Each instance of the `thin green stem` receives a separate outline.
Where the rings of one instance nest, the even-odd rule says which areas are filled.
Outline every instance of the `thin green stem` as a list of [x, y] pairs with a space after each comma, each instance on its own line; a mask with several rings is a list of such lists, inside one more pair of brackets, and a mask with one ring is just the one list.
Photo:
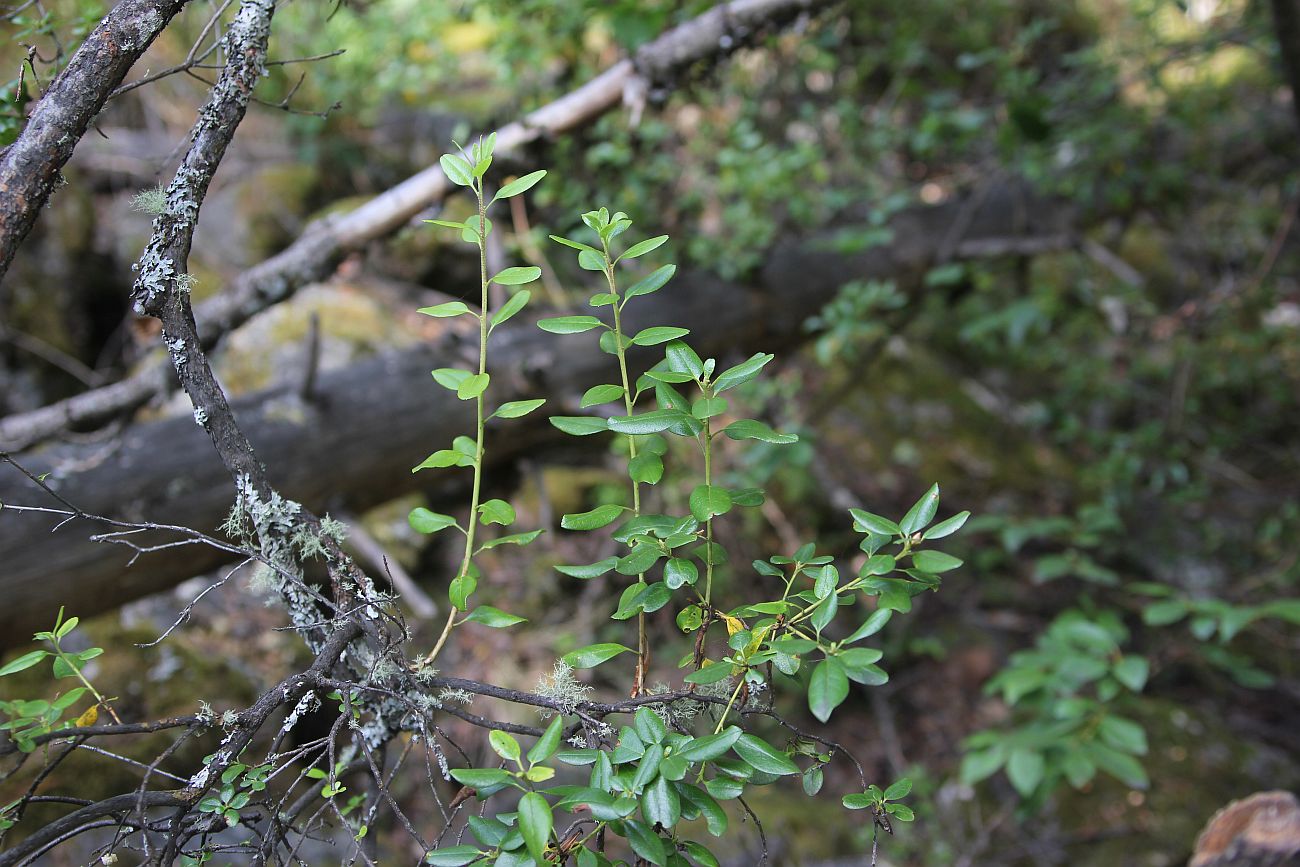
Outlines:
[[743, 674], [731, 695], [725, 708], [717, 724], [713, 733], [717, 734], [721, 732], [725, 724], [727, 717], [732, 709], [745, 683]]
[[77, 678], [95, 698], [98, 705], [104, 707], [117, 724], [121, 724], [121, 720], [112, 707], [103, 696], [84, 675], [79, 666], [75, 664], [61, 648], [58, 639], [53, 639], [53, 644], [58, 658], [75, 673]]
[[[458, 579], [468, 574], [473, 558], [484, 457], [485, 423], [485, 390], [476, 395], [476, 440], [470, 508], [465, 533], [465, 544], [460, 568], [457, 574]], [[478, 202], [479, 230], [477, 240], [480, 262], [481, 295], [480, 310], [478, 315], [480, 336], [478, 372], [480, 376], [487, 372], [487, 353], [489, 310], [489, 288], [486, 255], [486, 208], [481, 178], [474, 188]], [[423, 665], [428, 666], [435, 660], [456, 625], [455, 619], [458, 609], [452, 604], [443, 629], [432, 650], [423, 659]]]
[[[704, 600], [706, 605], [711, 605], [711, 597], [713, 574], [713, 532], [712, 515], [706, 521], [706, 533], [705, 562], [706, 570]], [[711, 424], [710, 419], [705, 419], [703, 432], [704, 472], [704, 484], [711, 489], [712, 485]]]
[[[627, 415], [633, 415], [633, 400], [621, 325], [621, 303], [617, 300], [618, 290], [613, 272], [614, 262], [610, 260], [608, 244], [602, 239], [606, 262], [605, 274], [609, 290], [616, 299], [612, 305], [613, 313], [615, 342], [622, 386], [624, 391], [624, 404]], [[645, 613], [641, 610], [638, 614], [638, 663], [636, 680], [632, 690], [634, 697], [640, 694], [649, 665], [649, 652]], [[634, 517], [639, 517], [641, 513], [639, 483], [633, 478], [632, 483], [633, 505], [632, 509]], [[637, 457], [636, 438], [627, 434], [630, 461]], [[638, 575], [638, 581], [644, 583], [644, 574]]]

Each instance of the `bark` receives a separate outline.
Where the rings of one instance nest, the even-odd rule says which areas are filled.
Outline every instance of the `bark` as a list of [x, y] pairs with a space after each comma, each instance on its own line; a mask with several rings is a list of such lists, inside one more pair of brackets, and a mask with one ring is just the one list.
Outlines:
[[[334, 503], [359, 511], [426, 486], [456, 484], [455, 470], [409, 473], [410, 467], [473, 426], [468, 406], [431, 382], [427, 371], [448, 364], [456, 348], [437, 344], [379, 357], [319, 377], [314, 403], [284, 391], [254, 395], [232, 403], [235, 417], [269, 470], [268, 481], [285, 496], [319, 512]], [[755, 286], [741, 286], [704, 273], [684, 273], [644, 304], [630, 306], [629, 330], [648, 324], [680, 324], [692, 328], [692, 344], [723, 359], [791, 347], [807, 337], [801, 324], [850, 279], [896, 279], [912, 289], [969, 208], [960, 203], [906, 212], [893, 221], [895, 244], [852, 254], [830, 252], [824, 237], [777, 246]], [[60, 520], [45, 514], [0, 512], [0, 594], [8, 601], [0, 615], [0, 645], [21, 641], [35, 629], [46, 628], [60, 604], [71, 604], [82, 617], [165, 588], [231, 560], [230, 553], [189, 546], [148, 553], [128, 567], [134, 551], [89, 540], [94, 528], [79, 520], [50, 532]], [[115, 444], [55, 447], [25, 461], [56, 490], [86, 512], [133, 520], [152, 520], [210, 531], [222, 521], [235, 498], [235, 488], [204, 433], [187, 416], [131, 426]], [[499, 398], [548, 397], [552, 414], [581, 414], [572, 398], [591, 384], [608, 380], [610, 359], [587, 340], [546, 335], [525, 322], [512, 322], [493, 336], [494, 387], [509, 380], [511, 393]], [[1067, 207], [1026, 197], [1022, 189], [1007, 187], [984, 196], [955, 254], [959, 259], [994, 249], [1000, 254], [1062, 249], [1072, 244]], [[500, 464], [557, 439], [549, 425], [528, 422], [494, 430], [488, 457]], [[0, 503], [56, 506], [15, 472], [0, 473]]]
[[[639, 49], [631, 60], [622, 61], [574, 91], [497, 130], [497, 154], [517, 153], [529, 143], [569, 133], [653, 87], [659, 88], [697, 63], [729, 55], [763, 30], [824, 5], [826, 0], [739, 0], [719, 6], [671, 30]], [[301, 286], [326, 278], [345, 254], [391, 233], [452, 190], [437, 164], [413, 176], [347, 214], [326, 218], [310, 225], [290, 247], [245, 272], [226, 292], [198, 308], [197, 317], [204, 346], [210, 349], [221, 336], [260, 311], [292, 295]], [[158, 393], [167, 376], [149, 367], [131, 378], [109, 387], [93, 390], [23, 415], [0, 420], [0, 449], [19, 451], [65, 430], [95, 424], [142, 405]]]
[[16, 141], [0, 154], [0, 280], [4, 275], [19, 245], [32, 228], [59, 179], [59, 171], [70, 158], [78, 141], [133, 65], [180, 10], [187, 0], [124, 0], [105, 17], [76, 52], [35, 107], [28, 122]]
[[1214, 815], [1200, 834], [1189, 867], [1295, 867], [1300, 864], [1300, 803], [1292, 793], [1283, 791], [1260, 792], [1238, 801], [1234, 801]]

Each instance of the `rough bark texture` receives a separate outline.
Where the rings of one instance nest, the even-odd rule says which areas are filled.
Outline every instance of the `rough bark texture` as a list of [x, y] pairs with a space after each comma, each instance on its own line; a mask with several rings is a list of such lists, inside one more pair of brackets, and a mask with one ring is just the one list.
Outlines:
[[115, 87], [119, 85], [129, 70], [183, 6], [187, 0], [123, 0], [95, 28], [34, 108], [31, 117], [17, 140], [0, 155], [0, 279], [2, 279], [19, 245], [31, 229], [58, 182], [60, 170]]
[[[316, 511], [336, 502], [358, 511], [408, 492], [458, 478], [453, 472], [410, 474], [410, 467], [472, 426], [466, 404], [430, 382], [428, 370], [445, 365], [455, 349], [442, 344], [383, 356], [319, 377], [316, 402], [306, 404], [289, 392], [259, 394], [233, 403], [235, 416], [259, 455], [272, 468], [268, 480], [278, 491]], [[1064, 247], [1070, 243], [1069, 210], [1008, 187], [982, 197], [972, 220], [964, 202], [907, 212], [893, 222], [895, 244], [854, 254], [832, 253], [822, 239], [785, 243], [775, 249], [756, 286], [743, 287], [707, 274], [683, 274], [632, 312], [629, 330], [644, 324], [681, 324], [692, 328], [692, 343], [724, 359], [757, 351], [775, 351], [804, 339], [803, 320], [831, 298], [842, 283], [855, 278], [894, 278], [914, 288], [958, 220], [969, 222], [968, 235], [954, 248], [958, 257], [977, 254], [996, 239], [1000, 252]], [[34, 472], [50, 472], [49, 484], [87, 512], [134, 520], [151, 520], [211, 530], [221, 522], [236, 496], [234, 487], [203, 432], [187, 416], [133, 426], [114, 444], [57, 447], [27, 460]], [[0, 644], [17, 641], [46, 624], [60, 604], [75, 603], [79, 615], [88, 615], [169, 586], [226, 561], [230, 555], [189, 545], [145, 555], [128, 569], [131, 550], [89, 541], [85, 522], [74, 522], [50, 534], [57, 518], [11, 512], [0, 523], [0, 593], [8, 602], [0, 613]], [[525, 322], [512, 323], [493, 336], [494, 384], [511, 382], [512, 398], [548, 396], [552, 414], [577, 414], [564, 400], [608, 377], [610, 359], [585, 340], [544, 334]], [[506, 461], [551, 439], [550, 426], [529, 422], [497, 431], [489, 455]], [[55, 505], [13, 471], [0, 473], [0, 502]]]
[[1295, 867], [1300, 864], [1300, 802], [1291, 792], [1273, 791], [1258, 793], [1231, 803], [1213, 816], [1199, 837], [1189, 867]]

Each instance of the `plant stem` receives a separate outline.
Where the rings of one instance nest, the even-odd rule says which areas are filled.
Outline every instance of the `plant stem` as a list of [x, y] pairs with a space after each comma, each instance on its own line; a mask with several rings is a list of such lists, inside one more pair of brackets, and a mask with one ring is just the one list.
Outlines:
[[[624, 402], [627, 415], [631, 416], [633, 411], [632, 390], [627, 368], [625, 348], [622, 341], [621, 314], [621, 303], [617, 299], [612, 306], [613, 310], [615, 342], [622, 386], [624, 390]], [[645, 612], [640, 610], [637, 617], [638, 633], [638, 661], [631, 695], [636, 698], [642, 692], [649, 665], [649, 652]], [[613, 273], [614, 263], [610, 261], [607, 243], [602, 240], [607, 265], [605, 272], [610, 293], [617, 298], [618, 290]], [[639, 482], [632, 479], [633, 517], [639, 517], [641, 513]], [[627, 438], [629, 447], [629, 461], [637, 458], [636, 437], [629, 434]], [[644, 572], [637, 579], [644, 584]]]
[[[457, 574], [458, 579], [467, 574], [473, 558], [484, 454], [485, 424], [485, 390], [476, 395], [476, 441], [470, 509], [466, 524], [464, 550], [460, 568]], [[479, 221], [478, 244], [480, 257], [481, 300], [478, 318], [480, 338], [478, 372], [480, 376], [486, 373], [489, 312], [489, 289], [486, 256], [486, 206], [480, 178], [474, 188], [477, 197]], [[430, 665], [437, 657], [455, 626], [455, 619], [458, 608], [452, 603], [444, 627], [432, 650], [421, 660], [424, 666]]]
[[745, 684], [745, 680], [743, 674], [732, 693], [724, 710], [717, 724], [713, 733], [717, 734], [721, 732], [723, 727], [730, 712], [734, 705], [736, 700]]
[[54, 639], [53, 643], [57, 656], [75, 673], [78, 679], [94, 697], [98, 705], [104, 707], [115, 722], [120, 725], [121, 721], [113, 708], [84, 675], [79, 666], [70, 661], [60, 645], [58, 639]]
[[[712, 515], [706, 521], [706, 534], [705, 561], [706, 571], [704, 601], [706, 606], [711, 605], [711, 596], [713, 573], [713, 546]], [[704, 483], [711, 491], [712, 483], [712, 467], [711, 444], [712, 436], [710, 419], [704, 419]]]

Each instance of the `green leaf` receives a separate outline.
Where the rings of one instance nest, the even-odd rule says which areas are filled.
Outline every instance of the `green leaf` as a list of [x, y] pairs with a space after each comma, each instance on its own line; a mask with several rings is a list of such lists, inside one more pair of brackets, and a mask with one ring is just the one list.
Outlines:
[[509, 733], [499, 730], [492, 730], [489, 736], [489, 742], [495, 752], [505, 760], [518, 763], [521, 756], [521, 749], [516, 739]]
[[705, 781], [705, 788], [710, 796], [719, 800], [728, 800], [736, 798], [744, 793], [745, 781], [724, 775]]
[[661, 773], [644, 789], [641, 800], [643, 814], [647, 822], [653, 826], [657, 824], [665, 829], [671, 829], [681, 817], [681, 808], [680, 797], [675, 789]]
[[663, 244], [669, 239], [669, 235], [661, 235], [640, 242], [632, 246], [619, 257], [620, 260], [629, 259], [634, 259], [646, 254], [656, 249]]
[[543, 734], [527, 753], [527, 758], [530, 763], [535, 764], [549, 760], [558, 750], [562, 739], [564, 726], [562, 715], [557, 714], [552, 720]]
[[756, 377], [763, 367], [774, 359], [774, 355], [767, 353], [757, 353], [747, 360], [730, 368], [718, 376], [713, 383], [715, 395], [749, 381]]
[[731, 423], [722, 432], [734, 440], [752, 439], [775, 444], [787, 444], [797, 442], [799, 437], [794, 434], [779, 433], [763, 423], [753, 419], [745, 419]]
[[585, 315], [572, 315], [542, 319], [536, 324], [544, 331], [557, 334], [571, 334], [585, 332], [604, 325], [599, 319], [593, 316]]
[[690, 858], [700, 867], [720, 867], [720, 863], [715, 855], [709, 850], [698, 842], [692, 841], [684, 841], [682, 844]]
[[898, 800], [908, 795], [912, 789], [912, 781], [908, 778], [903, 778], [891, 784], [885, 791], [884, 796], [885, 800]]
[[828, 721], [834, 709], [847, 698], [849, 691], [849, 681], [840, 662], [832, 657], [824, 660], [814, 668], [809, 684], [808, 699], [810, 710], [823, 723]]
[[631, 648], [615, 643], [601, 643], [590, 645], [573, 651], [563, 656], [563, 661], [572, 668], [577, 669], [593, 668], [616, 656], [626, 652], [634, 652]]
[[1144, 728], [1134, 721], [1114, 715], [1108, 715], [1102, 719], [1098, 726], [1098, 733], [1106, 743], [1124, 752], [1137, 755], [1145, 755], [1148, 751], [1148, 741]]
[[530, 543], [540, 536], [543, 530], [539, 529], [533, 531], [502, 536], [485, 542], [480, 546], [480, 550], [489, 550], [499, 546], [508, 544], [515, 545], [526, 545]]
[[933, 519], [937, 511], [940, 493], [938, 484], [934, 484], [911, 508], [900, 523], [900, 528], [904, 534], [910, 535], [926, 527]]
[[535, 792], [528, 792], [521, 797], [518, 807], [518, 824], [529, 853], [538, 864], [545, 863], [544, 853], [553, 828], [553, 817], [550, 807], [542, 795]]
[[454, 769], [450, 771], [452, 778], [463, 785], [469, 786], [476, 789], [487, 789], [507, 783], [511, 778], [506, 770], [493, 768], [471, 768], [467, 769]]
[[508, 525], [514, 523], [516, 516], [514, 508], [504, 500], [498, 499], [491, 499], [479, 505], [480, 520], [485, 525], [495, 524]]
[[852, 793], [842, 797], [842, 805], [846, 808], [852, 810], [868, 809], [875, 801], [871, 796], [865, 793]]
[[461, 384], [474, 375], [471, 371], [453, 368], [441, 368], [432, 371], [432, 376], [438, 384], [450, 390], [458, 390]]
[[930, 550], [925, 550], [913, 553], [913, 564], [915, 568], [928, 572], [938, 574], [956, 569], [963, 565], [963, 561], [957, 558], [942, 552]]
[[625, 390], [621, 385], [603, 384], [591, 387], [584, 394], [580, 403], [580, 408], [584, 408], [623, 399], [625, 395]]
[[696, 400], [691, 407], [691, 413], [693, 417], [702, 421], [720, 415], [728, 410], [728, 401], [723, 398], [710, 398], [706, 397]]
[[453, 579], [449, 586], [448, 593], [449, 600], [456, 609], [463, 611], [468, 610], [468, 600], [477, 588], [477, 579], [471, 574], [462, 574]]
[[458, 155], [447, 154], [440, 157], [440, 164], [448, 180], [459, 186], [472, 186], [474, 179], [472, 172], [472, 166], [462, 157]]
[[537, 280], [541, 275], [541, 268], [533, 266], [517, 266], [506, 268], [491, 278], [488, 282], [503, 285], [520, 285]]
[[666, 848], [662, 839], [649, 827], [638, 821], [628, 819], [623, 821], [627, 832], [627, 838], [634, 852], [642, 858], [657, 867], [664, 867], [668, 864]]
[[455, 466], [473, 466], [473, 459], [455, 451], [443, 449], [435, 452], [410, 471], [414, 473], [429, 468], [443, 468]]
[[715, 485], [699, 485], [691, 493], [689, 499], [689, 506], [694, 517], [701, 522], [705, 521], [714, 516], [726, 514], [732, 508], [732, 498], [726, 489]]
[[0, 676], [7, 676], [30, 668], [38, 664], [50, 654], [46, 651], [42, 650], [34, 650], [9, 662], [0, 669]]
[[581, 251], [590, 251], [594, 253], [599, 253], [595, 249], [585, 244], [578, 242], [556, 235], [549, 235], [550, 239], [565, 246]]
[[604, 254], [593, 251], [584, 251], [579, 251], [578, 258], [578, 263], [581, 269], [600, 272], [604, 271], [606, 260]]
[[479, 243], [479, 229], [484, 228], [484, 237], [491, 234], [493, 226], [491, 219], [477, 217], [472, 217], [463, 224], [462, 239], [467, 242], [475, 243]]
[[634, 729], [642, 741], [647, 744], [662, 744], [669, 733], [660, 716], [648, 708], [642, 707], [637, 710], [634, 716]]
[[889, 609], [876, 609], [860, 627], [844, 640], [844, 644], [850, 644], [876, 633], [891, 619], [893, 611]]
[[471, 863], [481, 857], [483, 853], [474, 846], [466, 845], [461, 845], [433, 851], [427, 854], [424, 862], [435, 867], [462, 867]]
[[1293, 624], [1300, 625], [1300, 598], [1288, 598], [1275, 600], [1260, 606], [1260, 616], [1267, 617], [1273, 617], [1285, 620]]
[[902, 804], [886, 804], [885, 807], [887, 813], [900, 821], [909, 822], [914, 820], [915, 815], [912, 809], [906, 805]]
[[632, 343], [641, 346], [651, 346], [660, 344], [683, 337], [690, 333], [689, 329], [675, 327], [657, 326], [643, 329], [632, 338]]
[[427, 219], [422, 221], [428, 224], [432, 224], [444, 227], [460, 230], [464, 230], [464, 222], [451, 221], [439, 219]]
[[929, 540], [947, 537], [960, 529], [966, 522], [970, 516], [970, 511], [963, 511], [929, 528], [923, 535], [923, 540]]
[[595, 417], [572, 417], [552, 416], [549, 420], [554, 427], [568, 434], [578, 436], [586, 436], [609, 430], [607, 419]]
[[1002, 767], [1006, 760], [1005, 750], [999, 745], [987, 749], [971, 751], [964, 756], [961, 764], [960, 773], [961, 782], [965, 785], [972, 785], [989, 777]]
[[437, 318], [447, 318], [472, 313], [471, 309], [463, 302], [459, 301], [453, 301], [432, 306], [419, 308], [416, 312]]
[[1143, 619], [1146, 624], [1156, 626], [1170, 625], [1184, 618], [1188, 612], [1188, 606], [1184, 601], [1177, 599], [1161, 600], [1147, 606], [1143, 611]]
[[688, 675], [684, 678], [684, 682], [702, 685], [718, 682], [730, 676], [733, 666], [729, 663], [718, 662], [707, 665], [699, 670]]
[[458, 524], [453, 517], [443, 514], [433, 512], [425, 507], [416, 507], [408, 514], [408, 523], [415, 531], [424, 534], [432, 534]]
[[854, 529], [858, 532], [867, 532], [880, 535], [895, 536], [902, 534], [900, 526], [894, 522], [881, 516], [859, 509], [848, 509], [855, 523]]
[[472, 374], [462, 381], [456, 390], [459, 399], [466, 400], [477, 398], [486, 390], [490, 381], [490, 373]]
[[737, 755], [757, 770], [776, 775], [800, 774], [800, 770], [785, 752], [779, 751], [758, 737], [745, 733], [738, 738], [733, 748]]
[[676, 265], [670, 264], [659, 268], [626, 290], [623, 298], [628, 299], [633, 297], [651, 294], [661, 288], [675, 275]]
[[478, 607], [467, 615], [466, 620], [484, 625], [493, 628], [504, 628], [522, 622], [526, 622], [526, 619], [503, 611], [491, 606], [484, 605]]
[[532, 399], [528, 400], [514, 401], [503, 403], [489, 418], [504, 418], [509, 419], [522, 417], [537, 409], [546, 403], [546, 399]]
[[671, 341], [665, 349], [665, 355], [671, 371], [679, 373], [687, 373], [697, 380], [703, 375], [703, 362], [695, 352], [688, 345], [681, 341]]
[[1149, 664], [1146, 658], [1140, 656], [1126, 655], [1112, 668], [1112, 674], [1125, 686], [1135, 692], [1141, 691], [1144, 687], [1149, 675]]
[[1088, 744], [1088, 755], [1099, 768], [1133, 788], [1144, 789], [1149, 786], [1149, 779], [1141, 763], [1128, 754], [1114, 749], [1104, 744], [1095, 741]]
[[1029, 797], [1035, 790], [1043, 778], [1045, 766], [1044, 758], [1040, 752], [1024, 749], [1018, 749], [1012, 751], [1006, 767], [1008, 778], [1018, 793], [1025, 798]]
[[664, 580], [669, 589], [676, 589], [684, 585], [694, 585], [698, 579], [698, 570], [694, 562], [687, 559], [674, 557], [668, 560], [664, 568]]
[[676, 754], [692, 762], [706, 761], [717, 758], [723, 755], [731, 748], [743, 732], [739, 727], [734, 725], [728, 727], [722, 732], [692, 739], [686, 745], [679, 747]]
[[641, 452], [636, 457], [631, 459], [628, 464], [629, 477], [635, 482], [653, 485], [658, 483], [663, 478], [664, 468], [662, 460], [658, 455], [650, 452]]
[[690, 419], [687, 415], [676, 409], [659, 409], [636, 415], [615, 417], [608, 420], [608, 428], [616, 432], [633, 435], [645, 435], [665, 431]]
[[555, 567], [560, 573], [582, 580], [589, 580], [605, 574], [615, 567], [619, 557], [610, 557], [598, 562], [587, 565], [570, 566], [564, 565]]
[[607, 526], [619, 518], [627, 508], [616, 504], [606, 504], [587, 512], [568, 514], [564, 515], [561, 520], [561, 527], [570, 530], [594, 530]]
[[492, 315], [489, 329], [489, 333], [499, 325], [510, 319], [526, 307], [530, 300], [532, 294], [527, 290], [521, 290], [512, 296]]
[[544, 170], [538, 170], [523, 176], [501, 187], [494, 196], [493, 201], [510, 198], [525, 192], [536, 184], [548, 173]]
[[843, 651], [836, 657], [843, 667], [847, 676], [854, 681], [868, 685], [878, 685], [887, 681], [888, 676], [874, 664], [880, 660], [883, 655], [882, 651], [872, 648], [852, 648]]

